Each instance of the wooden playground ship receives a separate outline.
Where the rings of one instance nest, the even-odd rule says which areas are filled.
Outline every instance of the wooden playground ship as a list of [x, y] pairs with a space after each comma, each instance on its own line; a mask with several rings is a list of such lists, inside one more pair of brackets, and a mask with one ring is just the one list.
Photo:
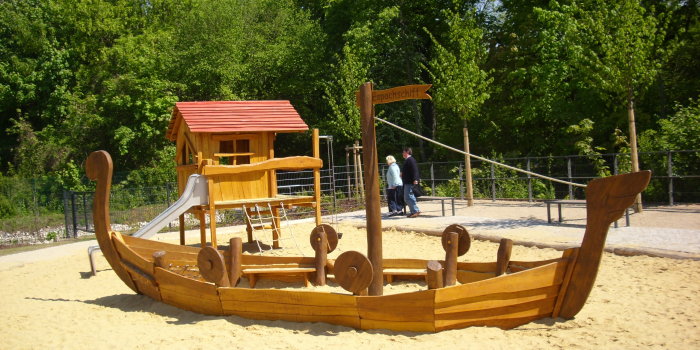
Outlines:
[[[573, 318], [583, 307], [595, 282], [609, 226], [623, 214], [649, 182], [650, 172], [646, 171], [595, 179], [586, 188], [587, 222], [581, 247], [566, 249], [560, 258], [540, 261], [510, 260], [512, 242], [503, 239], [494, 262], [457, 262], [457, 257], [468, 252], [471, 240], [466, 229], [458, 225], [449, 225], [443, 232], [442, 245], [446, 252], [444, 260], [384, 259], [381, 254], [381, 224], [373, 111], [372, 91], [368, 82], [360, 90], [358, 103], [361, 108], [365, 172], [368, 243], [368, 258], [356, 251], [346, 251], [333, 260], [326, 257], [338, 244], [338, 235], [332, 227], [321, 223], [319, 171], [322, 165], [318, 150], [318, 130], [313, 131], [313, 157], [274, 158], [273, 147], [274, 131], [299, 131], [308, 129], [286, 101], [246, 103], [242, 102], [178, 103], [167, 136], [177, 141], [180, 199], [150, 223], [131, 236], [112, 231], [110, 226], [109, 199], [112, 171], [111, 157], [104, 151], [92, 152], [86, 163], [88, 178], [98, 181], [93, 206], [94, 226], [100, 249], [115, 272], [133, 291], [177, 307], [208, 315], [234, 315], [254, 319], [331, 323], [361, 329], [382, 329], [432, 332], [471, 326], [494, 326], [507, 329], [546, 317]], [[213, 215], [217, 209], [241, 208], [245, 213], [268, 203], [275, 242], [280, 236], [278, 211], [290, 206], [308, 206], [315, 209], [316, 225], [309, 237], [315, 257], [273, 256], [243, 254], [241, 237], [231, 238], [228, 249], [219, 250], [215, 234], [215, 220], [210, 220], [211, 245], [207, 245], [204, 214]], [[185, 246], [181, 229], [181, 245], [148, 240], [159, 228], [189, 210], [201, 219], [201, 247]], [[311, 196], [279, 196], [276, 186], [276, 170], [314, 169], [314, 190]], [[289, 282], [324, 285], [329, 277], [350, 293], [337, 293], [308, 289], [254, 289], [259, 278], [273, 278]], [[426, 279], [427, 289], [383, 296], [383, 283], [398, 277]], [[247, 222], [248, 241], [252, 241], [251, 232], [258, 228]], [[247, 279], [249, 288], [238, 286], [241, 279]], [[263, 114], [262, 123], [254, 121]]]
[[[506, 329], [518, 326], [540, 318], [553, 317], [573, 318], [583, 306], [594, 284], [610, 223], [619, 218], [649, 182], [650, 172], [646, 171], [592, 180], [587, 187], [587, 226], [581, 247], [565, 250], [560, 258], [542, 261], [510, 261], [510, 241], [502, 241], [496, 261], [479, 263], [456, 262], [456, 258], [468, 250], [470, 241], [465, 228], [452, 224], [444, 232], [442, 242], [447, 254], [444, 262], [413, 259], [384, 259], [381, 279], [405, 275], [426, 278], [429, 289], [399, 294], [368, 296], [366, 290], [373, 277], [371, 264], [362, 254], [352, 251], [341, 254], [335, 261], [327, 259], [325, 254], [337, 246], [337, 236], [330, 226], [322, 224], [312, 231], [310, 239], [316, 251], [316, 257], [285, 257], [241, 254], [241, 238], [232, 238], [228, 250], [219, 250], [211, 246], [202, 248], [164, 243], [120, 234], [111, 230], [109, 219], [109, 195], [112, 171], [111, 157], [105, 151], [91, 153], [86, 166], [88, 176], [97, 182], [93, 211], [97, 239], [106, 259], [123, 282], [136, 292], [177, 307], [209, 315], [235, 315], [254, 319], [323, 322], [363, 329], [385, 329], [405, 331], [436, 331], [473, 326], [494, 326]], [[352, 293], [345, 294], [308, 290], [254, 289], [256, 278], [271, 275], [290, 281], [295, 280], [323, 284], [331, 274], [339, 285]], [[248, 278], [251, 288], [235, 287], [241, 278]]]

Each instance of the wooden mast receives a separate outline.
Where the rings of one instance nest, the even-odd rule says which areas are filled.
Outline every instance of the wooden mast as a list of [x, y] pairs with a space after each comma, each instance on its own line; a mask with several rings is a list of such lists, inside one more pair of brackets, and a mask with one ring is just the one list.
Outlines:
[[363, 160], [364, 166], [365, 190], [366, 215], [367, 225], [368, 258], [372, 265], [374, 277], [368, 288], [368, 295], [373, 296], [383, 296], [383, 267], [382, 244], [381, 214], [379, 180], [379, 163], [376, 146], [376, 137], [374, 121], [374, 110], [372, 100], [372, 82], [367, 82], [361, 86], [359, 96], [363, 150], [364, 156]]

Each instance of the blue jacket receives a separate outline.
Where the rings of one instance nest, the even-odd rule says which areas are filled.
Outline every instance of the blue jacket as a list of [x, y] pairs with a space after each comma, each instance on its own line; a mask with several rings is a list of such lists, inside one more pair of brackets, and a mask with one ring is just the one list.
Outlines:
[[398, 186], [402, 186], [403, 184], [400, 175], [400, 171], [399, 167], [396, 163], [392, 163], [387, 170], [386, 175], [386, 177], [387, 187], [392, 188]]

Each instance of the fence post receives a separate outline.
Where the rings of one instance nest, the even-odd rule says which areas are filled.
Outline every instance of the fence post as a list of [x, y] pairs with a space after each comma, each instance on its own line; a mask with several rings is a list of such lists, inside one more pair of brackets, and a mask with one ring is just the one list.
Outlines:
[[[568, 180], [569, 182], [573, 182], [572, 175], [572, 169], [571, 158], [569, 157], [567, 157], [567, 168]], [[568, 185], [569, 199], [574, 199], [573, 194], [573, 186], [570, 184]]]
[[491, 183], [492, 197], [492, 201], [495, 201], [496, 199], [496, 186], [495, 171], [495, 167], [493, 163], [492, 162], [490, 166], [491, 176]]
[[85, 230], [88, 231], [89, 231], [88, 211], [87, 208], [86, 194], [84, 191], [82, 194], [84, 221], [85, 219]]
[[618, 173], [618, 161], [617, 154], [613, 154], [613, 175], [617, 175]]
[[346, 149], [346, 162], [345, 167], [347, 190], [347, 194], [348, 198], [352, 198], [352, 191], [350, 183], [350, 179], [349, 160], [349, 151], [348, 153]]
[[68, 197], [69, 191], [68, 191], [64, 189], [63, 192], [63, 200], [64, 216], [65, 232], [65, 236], [66, 238], [70, 236], [70, 228], [69, 230], [70, 225], [68, 202]]
[[[528, 195], [528, 202], [532, 202], [533, 200], [532, 183], [532, 179], [530, 174], [528, 173], [527, 175]], [[529, 172], [531, 171], [531, 160], [528, 156], [526, 159], [526, 170]]]
[[460, 198], [464, 200], [465, 198], [464, 193], [464, 189], [462, 184], [462, 180], [463, 170], [462, 171], [463, 164], [459, 162], [459, 166], [458, 170], [459, 174], [458, 176], [459, 180], [459, 188]]
[[432, 195], [435, 195], [435, 190], [434, 167], [434, 163], [431, 162], [430, 165], [431, 186]]
[[387, 195], [387, 189], [388, 185], [386, 177], [387, 166], [381, 165], [379, 166], [380, 172], [380, 181], [384, 183], [385, 185], [384, 187], [383, 185], [381, 190], [383, 198], [388, 198]]
[[673, 169], [672, 152], [668, 150], [667, 157], [668, 167], [669, 187], [668, 192], [669, 190], [669, 205], [673, 206], [674, 204], [673, 191]]
[[75, 192], [71, 192], [71, 205], [72, 215], [73, 237], [77, 239], [77, 210], [75, 200]]

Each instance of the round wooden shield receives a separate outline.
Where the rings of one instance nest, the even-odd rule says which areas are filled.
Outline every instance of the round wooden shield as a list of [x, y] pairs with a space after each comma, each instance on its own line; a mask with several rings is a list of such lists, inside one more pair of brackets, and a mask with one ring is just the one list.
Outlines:
[[202, 248], [198, 254], [197, 261], [200, 273], [207, 281], [214, 283], [219, 283], [223, 278], [226, 272], [224, 257], [218, 250], [209, 246], [208, 247]]
[[454, 232], [458, 233], [458, 256], [461, 256], [467, 253], [470, 248], [471, 240], [467, 230], [462, 226], [458, 224], [452, 224], [446, 228], [443, 232], [442, 237], [442, 245], [445, 250], [449, 249], [450, 242], [448, 233]]
[[310, 235], [310, 243], [314, 250], [318, 250], [318, 245], [320, 241], [319, 232], [325, 232], [327, 237], [328, 243], [328, 253], [329, 253], [335, 250], [338, 244], [339, 238], [338, 234], [333, 227], [327, 224], [321, 224], [313, 229]]
[[336, 260], [334, 266], [334, 273], [336, 282], [346, 290], [355, 294], [356, 294], [368, 288], [373, 278], [372, 264], [364, 255], [356, 251], [348, 251], [341, 254]]

